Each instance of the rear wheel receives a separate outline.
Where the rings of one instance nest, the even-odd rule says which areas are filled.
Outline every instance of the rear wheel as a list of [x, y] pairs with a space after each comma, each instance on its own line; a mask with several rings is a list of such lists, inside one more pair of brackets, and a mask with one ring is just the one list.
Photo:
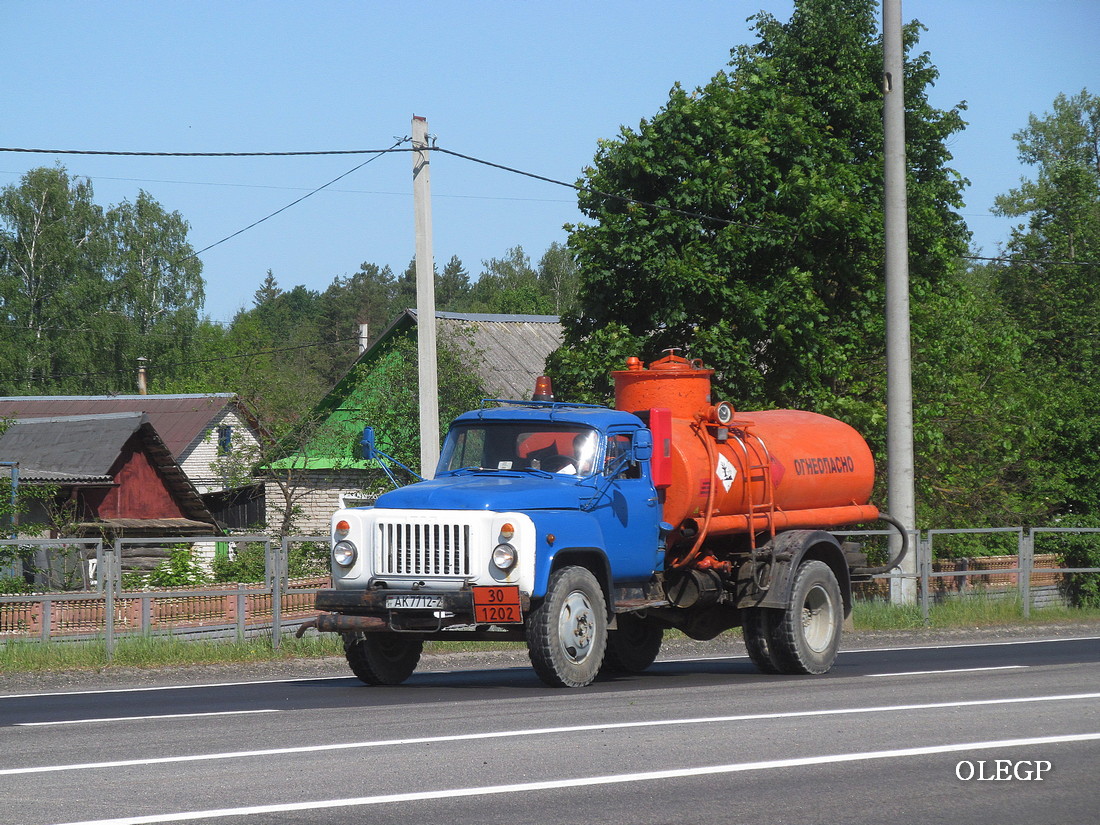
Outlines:
[[423, 647], [423, 641], [418, 638], [412, 638], [386, 633], [370, 633], [360, 636], [349, 634], [344, 637], [345, 656], [352, 671], [360, 680], [369, 685], [397, 685], [408, 679], [414, 671], [419, 661]]
[[528, 615], [527, 640], [529, 654], [534, 670], [546, 684], [556, 687], [580, 687], [590, 684], [596, 677], [604, 658], [607, 641], [607, 610], [602, 588], [590, 571], [577, 565], [557, 570], [551, 577], [545, 599]]
[[606, 672], [629, 673], [640, 673], [649, 668], [657, 658], [662, 644], [664, 630], [661, 625], [631, 613], [617, 615], [617, 630], [609, 631], [607, 639], [607, 648], [602, 670]]
[[831, 569], [823, 562], [813, 560], [804, 562], [799, 568], [792, 586], [788, 609], [782, 612], [773, 632], [768, 635], [769, 653], [781, 672], [793, 674], [823, 674], [831, 668], [838, 652], [843, 622], [843, 603], [839, 585]]
[[779, 664], [773, 660], [770, 637], [777, 623], [781, 611], [768, 608], [751, 608], [743, 610], [742, 626], [745, 645], [750, 659], [762, 673], [775, 674], [781, 672]]

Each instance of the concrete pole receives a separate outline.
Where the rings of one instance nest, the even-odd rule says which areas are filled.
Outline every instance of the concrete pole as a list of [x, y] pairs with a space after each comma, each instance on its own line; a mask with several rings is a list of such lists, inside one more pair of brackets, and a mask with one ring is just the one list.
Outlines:
[[[911, 532], [915, 527], [913, 421], [911, 367], [905, 140], [901, 0], [883, 0], [884, 90], [884, 206], [886, 317], [888, 511]], [[910, 604], [916, 602], [916, 579], [917, 561], [915, 545], [902, 563], [901, 571], [907, 578], [891, 580], [891, 601], [896, 604]], [[900, 548], [900, 537], [891, 537], [891, 555]]]
[[414, 201], [415, 225], [415, 256], [416, 268], [420, 436], [420, 474], [426, 478], [433, 478], [438, 461], [440, 445], [435, 304], [430, 187], [429, 151], [427, 151], [428, 125], [425, 118], [414, 116], [412, 123]]

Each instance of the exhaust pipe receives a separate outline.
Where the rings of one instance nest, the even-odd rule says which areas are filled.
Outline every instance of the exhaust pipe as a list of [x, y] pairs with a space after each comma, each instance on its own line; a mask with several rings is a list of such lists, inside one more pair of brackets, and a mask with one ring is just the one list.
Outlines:
[[379, 617], [336, 614], [329, 613], [320, 615], [300, 625], [295, 635], [300, 639], [307, 629], [314, 628], [319, 632], [332, 632], [337, 633], [383, 631], [389, 629], [389, 624], [387, 620]]

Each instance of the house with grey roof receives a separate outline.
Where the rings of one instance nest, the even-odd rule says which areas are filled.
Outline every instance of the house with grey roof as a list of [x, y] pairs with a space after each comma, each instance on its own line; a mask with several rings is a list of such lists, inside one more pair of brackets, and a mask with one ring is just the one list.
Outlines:
[[127, 413], [144, 413], [170, 454], [222, 525], [235, 528], [248, 528], [263, 518], [262, 485], [250, 485], [235, 489], [222, 470], [219, 459], [235, 451], [248, 453], [255, 447], [258, 437], [257, 428], [247, 410], [232, 393], [90, 396], [34, 396], [0, 397], [0, 419], [53, 418], [68, 418], [92, 415]]
[[[19, 484], [46, 487], [51, 494], [46, 500], [37, 500], [26, 521], [54, 525], [51, 533], [63, 532], [67, 536], [101, 536], [108, 540], [118, 537], [171, 537], [214, 534], [218, 530], [213, 515], [144, 412], [114, 413], [17, 419], [0, 436], [0, 460], [19, 464]], [[34, 565], [39, 571], [52, 569], [50, 561], [44, 554]]]
[[[328, 435], [271, 464], [269, 471], [279, 476], [278, 483], [269, 477], [266, 492], [269, 525], [278, 525], [283, 517], [280, 508], [295, 508], [297, 532], [327, 534], [331, 515], [337, 509], [370, 500], [363, 492], [366, 477], [376, 467], [358, 456], [357, 448], [364, 425], [369, 425], [356, 405], [357, 381], [377, 363], [397, 336], [416, 337], [418, 318], [415, 310], [405, 310], [362, 352], [350, 371], [315, 408], [316, 417], [321, 419]], [[562, 344], [563, 331], [558, 316], [436, 312], [437, 339], [451, 348], [479, 382], [487, 398], [531, 398], [536, 376], [543, 374], [547, 357]]]

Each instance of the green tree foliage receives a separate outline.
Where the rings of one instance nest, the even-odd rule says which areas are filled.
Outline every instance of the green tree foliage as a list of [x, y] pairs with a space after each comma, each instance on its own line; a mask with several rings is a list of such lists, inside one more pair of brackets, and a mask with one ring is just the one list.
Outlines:
[[508, 250], [504, 257], [487, 259], [483, 263], [483, 271], [471, 290], [471, 303], [478, 311], [496, 313], [547, 314], [552, 313], [552, 304], [539, 283], [538, 274], [531, 264], [530, 258], [519, 245]]
[[192, 338], [204, 298], [200, 264], [187, 240], [188, 225], [178, 212], [168, 212], [146, 193], [105, 210], [95, 203], [91, 184], [60, 167], [31, 169], [19, 183], [0, 190], [0, 306], [8, 324], [0, 339], [0, 393], [84, 392], [91, 385], [103, 392], [131, 390], [137, 357], [142, 356], [173, 371], [191, 355]]
[[89, 307], [104, 307], [108, 297], [102, 274], [107, 254], [103, 210], [94, 203], [91, 183], [70, 177], [63, 167], [32, 169], [15, 185], [0, 190], [0, 302], [6, 322], [0, 363], [7, 392], [18, 386], [40, 390], [60, 381], [57, 376], [86, 370], [92, 362], [73, 343], [84, 331]]
[[[912, 307], [914, 416], [918, 527], [983, 527], [1044, 523], [1052, 505], [1064, 495], [1065, 480], [1056, 469], [1044, 466], [1040, 447], [1043, 439], [1040, 415], [1046, 390], [1030, 369], [1027, 356], [1028, 336], [1002, 304], [996, 293], [995, 272], [987, 266], [953, 272], [951, 289], [929, 295]], [[883, 442], [875, 444], [878, 455], [885, 455]], [[882, 427], [872, 426], [868, 432], [880, 435]], [[876, 499], [885, 500], [884, 489]]]
[[442, 310], [453, 310], [463, 305], [469, 294], [471, 287], [468, 271], [457, 256], [452, 256], [436, 280], [435, 287], [436, 306]]
[[539, 261], [536, 278], [543, 292], [550, 300], [553, 314], [561, 315], [571, 311], [575, 308], [579, 278], [576, 257], [568, 247], [557, 242], [552, 242]]
[[1035, 167], [1037, 175], [995, 201], [1000, 214], [1028, 219], [1014, 229], [1005, 251], [1006, 262], [995, 270], [998, 295], [1027, 337], [1025, 356], [1033, 382], [1043, 389], [1038, 430], [1045, 435], [1036, 451], [1047, 475], [1064, 479], [1064, 497], [1053, 501], [1047, 513], [1100, 516], [1100, 468], [1094, 458], [1100, 451], [1100, 425], [1094, 412], [1100, 403], [1100, 213], [1100, 98], [1083, 90], [1075, 96], [1058, 95], [1051, 111], [1042, 117], [1030, 116], [1027, 127], [1014, 135], [1022, 161]]
[[[567, 317], [567, 345], [554, 357], [564, 387], [575, 393], [600, 384], [612, 363], [607, 339], [628, 336], [642, 345], [635, 354], [651, 359], [667, 347], [683, 347], [717, 369], [718, 391], [746, 405], [807, 406], [859, 421], [870, 420], [882, 402], [882, 57], [872, 0], [800, 0], [788, 24], [762, 13], [754, 21], [759, 43], [734, 49], [728, 69], [694, 92], [675, 85], [665, 106], [653, 117], [601, 144], [593, 164], [585, 170], [579, 204], [592, 222], [571, 227], [570, 245], [577, 255], [581, 280], [577, 312]], [[964, 251], [968, 233], [952, 209], [959, 206], [962, 181], [944, 165], [950, 156], [944, 142], [964, 126], [958, 110], [940, 111], [927, 104], [926, 90], [938, 75], [927, 54], [914, 54], [918, 25], [906, 29], [911, 269], [917, 298], [940, 289], [955, 257]]]

